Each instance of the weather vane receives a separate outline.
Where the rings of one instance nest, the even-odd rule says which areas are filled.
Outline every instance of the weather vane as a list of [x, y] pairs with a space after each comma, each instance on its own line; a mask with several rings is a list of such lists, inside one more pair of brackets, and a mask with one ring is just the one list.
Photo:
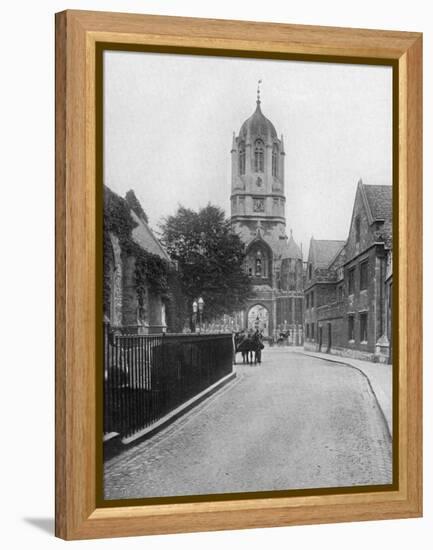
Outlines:
[[257, 94], [257, 102], [260, 103], [260, 85], [262, 82], [261, 78], [259, 81], [258, 79]]

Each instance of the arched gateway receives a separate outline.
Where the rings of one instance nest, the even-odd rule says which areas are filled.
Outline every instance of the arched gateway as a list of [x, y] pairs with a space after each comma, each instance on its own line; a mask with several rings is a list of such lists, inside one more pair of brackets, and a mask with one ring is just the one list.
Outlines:
[[267, 308], [259, 304], [257, 304], [250, 308], [248, 315], [248, 329], [254, 330], [258, 329], [263, 335], [265, 337], [269, 336], [269, 312]]

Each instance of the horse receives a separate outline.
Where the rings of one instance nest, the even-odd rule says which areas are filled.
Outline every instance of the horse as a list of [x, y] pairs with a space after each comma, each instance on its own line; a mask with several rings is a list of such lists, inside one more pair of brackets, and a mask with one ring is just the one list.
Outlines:
[[234, 337], [234, 364], [236, 364], [236, 353], [241, 352], [244, 364], [253, 364], [253, 352], [254, 354], [254, 364], [261, 363], [261, 351], [264, 347], [261, 341], [260, 336], [257, 331], [254, 335], [246, 335], [242, 333], [236, 333]]

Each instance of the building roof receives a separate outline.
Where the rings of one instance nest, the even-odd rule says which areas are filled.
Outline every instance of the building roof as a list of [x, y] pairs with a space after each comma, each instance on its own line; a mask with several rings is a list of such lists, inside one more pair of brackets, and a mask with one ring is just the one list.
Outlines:
[[392, 220], [392, 185], [367, 185], [363, 184], [366, 198], [372, 215], [373, 221], [380, 221], [378, 220], [388, 221]]
[[272, 139], [277, 138], [277, 133], [274, 126], [271, 121], [264, 116], [261, 110], [260, 104], [262, 104], [258, 98], [256, 109], [252, 116], [249, 117], [242, 125], [239, 134], [239, 136], [243, 138], [247, 138], [247, 136], [260, 136], [265, 139], [269, 137]]
[[336, 240], [317, 240], [312, 238], [310, 244], [313, 262], [316, 267], [320, 268], [324, 268], [329, 266], [329, 265], [341, 251], [344, 246], [346, 241]]
[[302, 252], [300, 248], [293, 238], [293, 235], [291, 230], [290, 235], [290, 237], [287, 243], [282, 252], [282, 259], [302, 259], [303, 257]]
[[132, 239], [145, 250], [158, 256], [165, 260], [170, 261], [170, 259], [168, 255], [144, 219], [140, 217], [132, 210], [130, 210], [130, 214], [137, 226], [132, 229]]

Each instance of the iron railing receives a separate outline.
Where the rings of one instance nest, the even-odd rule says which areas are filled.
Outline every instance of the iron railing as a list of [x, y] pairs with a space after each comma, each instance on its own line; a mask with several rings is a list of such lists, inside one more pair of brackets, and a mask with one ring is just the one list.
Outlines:
[[232, 371], [232, 338], [230, 334], [165, 334], [153, 335], [125, 334], [124, 331], [113, 330], [108, 324], [104, 326], [104, 433], [116, 432], [126, 437], [152, 424]]

